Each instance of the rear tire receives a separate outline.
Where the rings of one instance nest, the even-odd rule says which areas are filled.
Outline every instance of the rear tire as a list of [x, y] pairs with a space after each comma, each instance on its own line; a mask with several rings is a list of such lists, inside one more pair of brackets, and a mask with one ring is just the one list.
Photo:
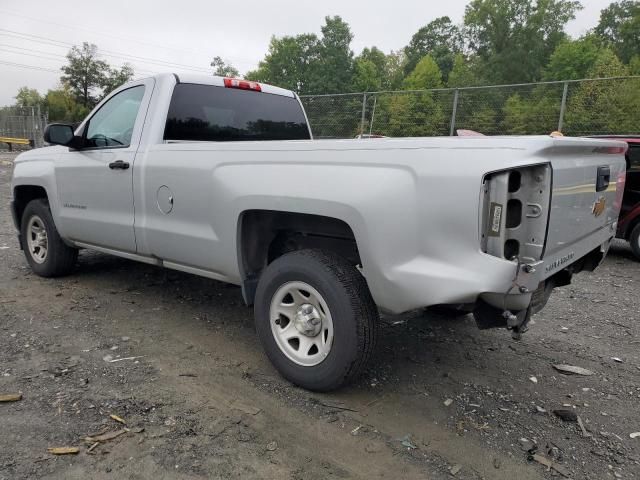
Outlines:
[[357, 269], [345, 259], [331, 252], [312, 249], [288, 253], [276, 259], [264, 270], [259, 281], [255, 301], [255, 317], [257, 333], [268, 357], [282, 376], [297, 385], [313, 391], [328, 391], [333, 390], [351, 381], [363, 371], [375, 347], [379, 323], [379, 315], [364, 278]]
[[48, 202], [44, 199], [34, 199], [27, 204], [23, 213], [21, 223], [21, 235], [25, 256], [32, 270], [38, 275], [44, 277], [55, 277], [69, 274], [73, 269], [77, 260], [78, 250], [70, 247], [65, 244], [59, 235], [52, 217]]
[[629, 238], [631, 249], [636, 259], [640, 261], [640, 223], [638, 223], [633, 229], [631, 233]]

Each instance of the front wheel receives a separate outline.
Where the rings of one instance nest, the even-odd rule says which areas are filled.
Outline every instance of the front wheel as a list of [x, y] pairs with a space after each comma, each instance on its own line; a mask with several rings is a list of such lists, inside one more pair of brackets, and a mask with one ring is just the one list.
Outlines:
[[21, 223], [21, 234], [24, 252], [31, 269], [38, 275], [44, 277], [54, 277], [64, 275], [71, 272], [76, 262], [78, 251], [64, 243], [57, 231], [47, 200], [41, 199], [35, 199], [28, 203], [23, 213]]
[[634, 228], [631, 233], [629, 238], [631, 249], [636, 258], [636, 259], [640, 260], [640, 222]]
[[364, 368], [374, 349], [379, 321], [377, 309], [369, 291], [365, 280], [358, 270], [345, 259], [333, 253], [320, 250], [300, 250], [283, 255], [271, 263], [262, 274], [257, 289], [255, 303], [255, 318], [258, 335], [269, 359], [280, 373], [290, 381], [306, 389], [317, 391], [327, 391], [335, 389], [354, 379]]

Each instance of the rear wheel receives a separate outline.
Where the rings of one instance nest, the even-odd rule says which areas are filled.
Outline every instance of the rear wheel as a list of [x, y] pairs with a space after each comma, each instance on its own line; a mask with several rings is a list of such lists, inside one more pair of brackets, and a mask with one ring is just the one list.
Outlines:
[[48, 202], [44, 199], [35, 199], [28, 203], [23, 213], [21, 223], [21, 234], [23, 241], [23, 247], [26, 258], [31, 268], [37, 275], [45, 277], [52, 277], [64, 275], [71, 272], [76, 262], [78, 251], [66, 245], [58, 234], [49, 207]]
[[283, 255], [272, 262], [261, 275], [255, 299], [255, 316], [257, 332], [269, 359], [283, 376], [292, 382], [309, 390], [324, 391], [336, 389], [355, 378], [364, 368], [374, 349], [379, 320], [377, 309], [364, 279], [358, 270], [345, 259], [333, 253], [320, 250], [300, 250]]
[[636, 259], [640, 260], [640, 222], [634, 228], [631, 233], [629, 238], [631, 249], [636, 258]]

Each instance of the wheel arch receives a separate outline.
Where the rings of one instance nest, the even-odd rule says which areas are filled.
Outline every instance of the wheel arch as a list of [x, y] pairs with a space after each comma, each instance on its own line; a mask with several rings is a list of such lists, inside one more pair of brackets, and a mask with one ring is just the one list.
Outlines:
[[29, 202], [36, 199], [42, 199], [49, 200], [49, 195], [45, 187], [41, 185], [28, 184], [14, 186], [12, 194], [13, 194], [12, 205], [11, 203], [12, 214], [16, 228], [20, 231], [21, 227], [22, 218], [24, 210]]
[[284, 253], [309, 248], [318, 248], [331, 251], [345, 258], [354, 265], [362, 265], [360, 246], [357, 241], [354, 229], [343, 219], [319, 214], [265, 209], [248, 209], [239, 214], [237, 225], [237, 249], [238, 263], [244, 300], [249, 305], [253, 304], [258, 281], [264, 268]]
[[631, 234], [634, 229], [640, 222], [640, 205], [638, 205], [630, 212], [625, 216], [625, 222], [623, 234], [623, 238], [626, 240], [629, 240]]

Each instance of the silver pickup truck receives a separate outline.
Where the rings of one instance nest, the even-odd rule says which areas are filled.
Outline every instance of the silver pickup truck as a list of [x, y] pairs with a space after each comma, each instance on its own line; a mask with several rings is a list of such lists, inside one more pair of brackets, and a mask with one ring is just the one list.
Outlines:
[[269, 358], [284, 377], [301, 386], [319, 391], [337, 388], [358, 374], [374, 351], [380, 311], [399, 313], [433, 305], [473, 312], [479, 328], [506, 327], [519, 337], [532, 315], [543, 307], [554, 287], [569, 284], [572, 274], [597, 267], [615, 234], [624, 182], [626, 144], [615, 141], [550, 137], [479, 137], [368, 139], [314, 141], [300, 100], [293, 92], [263, 84], [235, 79], [166, 74], [128, 83], [105, 98], [75, 131], [70, 125], [51, 124], [44, 133], [46, 141], [54, 146], [23, 153], [15, 161], [12, 186], [12, 210], [26, 259], [35, 273], [49, 278], [70, 273], [76, 263], [78, 250], [85, 248], [240, 285], [247, 305], [254, 305], [257, 332]]

